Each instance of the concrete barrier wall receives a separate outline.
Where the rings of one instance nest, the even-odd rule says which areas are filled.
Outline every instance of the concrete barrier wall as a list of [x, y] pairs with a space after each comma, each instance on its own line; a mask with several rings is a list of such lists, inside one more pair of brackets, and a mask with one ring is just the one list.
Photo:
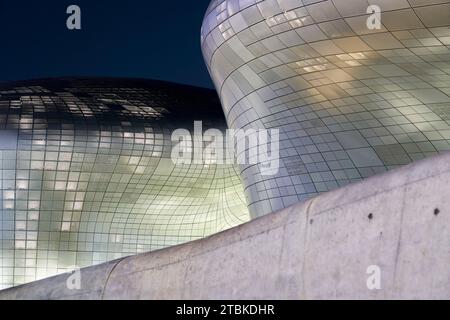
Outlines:
[[[320, 196], [305, 203], [297, 205], [203, 240], [151, 253], [130, 257], [81, 270], [81, 290], [69, 290], [66, 286], [67, 274], [0, 292], [0, 299], [348, 299], [450, 299], [450, 154], [445, 154]], [[378, 275], [382, 289], [368, 289], [377, 285]]]

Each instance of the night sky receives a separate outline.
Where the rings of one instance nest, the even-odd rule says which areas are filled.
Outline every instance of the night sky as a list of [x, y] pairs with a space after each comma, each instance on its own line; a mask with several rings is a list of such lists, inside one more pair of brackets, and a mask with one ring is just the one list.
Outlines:
[[[210, 0], [129, 0], [123, 1], [101, 0], [47, 0], [25, 1], [21, 0], [7, 1], [0, 0], [0, 81], [69, 76], [96, 76], [137, 77], [163, 80], [205, 87], [213, 87], [204, 63], [200, 47], [200, 31], [202, 20]], [[66, 12], [67, 7], [73, 4], [80, 6], [82, 14], [82, 30], [70, 31], [66, 28], [66, 21], [69, 16]]]

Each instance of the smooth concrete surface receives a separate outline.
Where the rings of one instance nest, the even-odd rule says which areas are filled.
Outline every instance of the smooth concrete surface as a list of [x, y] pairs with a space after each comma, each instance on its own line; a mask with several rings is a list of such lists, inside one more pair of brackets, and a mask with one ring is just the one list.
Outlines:
[[[326, 194], [208, 238], [187, 244], [123, 259], [82, 270], [80, 291], [66, 289], [67, 274], [0, 292], [0, 299], [450, 299], [450, 154], [446, 153]], [[369, 290], [367, 281], [377, 275], [366, 273], [371, 265], [379, 268], [381, 289]]]

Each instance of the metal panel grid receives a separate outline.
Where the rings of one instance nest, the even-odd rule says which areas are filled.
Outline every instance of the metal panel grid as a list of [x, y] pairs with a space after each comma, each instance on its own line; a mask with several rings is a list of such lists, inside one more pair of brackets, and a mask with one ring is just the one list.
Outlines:
[[[241, 168], [251, 213], [256, 216], [275, 211], [318, 194], [385, 171], [450, 149], [450, 123], [448, 115], [450, 107], [450, 1], [390, 0], [214, 0], [209, 7], [202, 27], [202, 46], [205, 59], [220, 96], [229, 125], [233, 128], [280, 128], [281, 167], [278, 175], [270, 177], [261, 176], [259, 165], [248, 165]], [[381, 29], [370, 30], [367, 25], [369, 5], [378, 5], [381, 10]]]
[[219, 103], [214, 93], [207, 90], [148, 81], [92, 79], [60, 79], [4, 85], [0, 86], [0, 289], [65, 272], [69, 266], [83, 267], [142, 252], [155, 250], [205, 237], [250, 220], [238, 169], [232, 165], [174, 165], [170, 157], [172, 149], [171, 133], [175, 129], [193, 127], [193, 120], [203, 120], [204, 126], [224, 130], [226, 126]]

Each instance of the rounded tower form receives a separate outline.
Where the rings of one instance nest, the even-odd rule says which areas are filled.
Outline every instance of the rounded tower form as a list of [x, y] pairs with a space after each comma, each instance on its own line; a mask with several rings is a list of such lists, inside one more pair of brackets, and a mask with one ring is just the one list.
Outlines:
[[204, 19], [201, 38], [204, 57], [220, 97], [228, 124], [233, 129], [280, 129], [280, 169], [277, 175], [267, 176], [261, 175], [261, 164], [242, 165], [241, 170], [251, 213], [256, 216], [272, 212], [321, 193], [437, 153], [450, 150], [450, 0], [235, 0], [214, 0], [210, 5]]

